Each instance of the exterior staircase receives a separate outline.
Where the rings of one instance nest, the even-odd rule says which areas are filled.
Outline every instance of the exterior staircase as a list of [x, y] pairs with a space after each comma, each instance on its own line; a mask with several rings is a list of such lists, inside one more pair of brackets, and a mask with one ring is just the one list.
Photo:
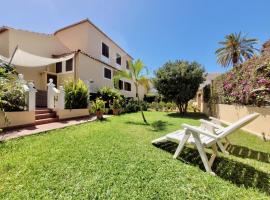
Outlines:
[[46, 108], [36, 108], [35, 115], [35, 125], [38, 125], [50, 123], [59, 121], [59, 118], [57, 117], [56, 112], [50, 109]]

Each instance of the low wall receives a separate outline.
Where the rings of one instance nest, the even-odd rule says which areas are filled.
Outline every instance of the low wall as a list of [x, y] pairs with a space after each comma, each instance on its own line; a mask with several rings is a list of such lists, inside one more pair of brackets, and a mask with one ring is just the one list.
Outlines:
[[5, 123], [5, 118], [3, 114], [0, 114], [0, 128], [15, 127], [19, 126], [32, 125], [35, 123], [35, 111], [21, 111], [17, 112], [5, 112], [5, 113], [7, 117], [8, 121], [9, 122]]
[[255, 112], [260, 114], [261, 115], [252, 122], [244, 127], [243, 129], [254, 134], [258, 135], [262, 137], [263, 133], [267, 139], [270, 139], [270, 107], [264, 107], [244, 106], [236, 105], [216, 104], [214, 110], [214, 116], [220, 119], [226, 123], [232, 123], [236, 121], [240, 118], [247, 115]]
[[82, 117], [89, 116], [89, 112], [88, 109], [65, 109], [63, 110], [56, 110], [57, 114], [57, 116], [58, 116], [60, 120], [73, 118]]

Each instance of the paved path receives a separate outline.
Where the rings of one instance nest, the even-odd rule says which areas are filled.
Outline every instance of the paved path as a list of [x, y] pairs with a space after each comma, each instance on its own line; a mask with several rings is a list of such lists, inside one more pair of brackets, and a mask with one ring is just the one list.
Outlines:
[[[30, 135], [37, 134], [43, 132], [61, 128], [74, 125], [80, 124], [88, 122], [95, 121], [96, 119], [96, 117], [94, 116], [92, 117], [87, 117], [75, 119], [66, 120], [62, 121], [45, 124], [33, 126], [22, 128], [11, 130], [5, 131], [1, 133], [0, 134], [0, 141], [3, 141], [11, 139], [25, 136]], [[104, 115], [104, 119], [105, 118], [111, 117], [111, 115]]]

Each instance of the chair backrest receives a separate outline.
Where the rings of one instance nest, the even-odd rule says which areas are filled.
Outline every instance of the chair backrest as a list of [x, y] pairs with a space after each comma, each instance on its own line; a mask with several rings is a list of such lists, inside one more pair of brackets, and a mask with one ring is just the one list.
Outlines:
[[223, 129], [222, 134], [221, 132], [218, 136], [218, 138], [223, 138], [227, 136], [237, 130], [241, 128], [249, 123], [255, 119], [261, 114], [258, 113], [252, 113], [254, 114], [250, 114], [244, 117], [239, 119], [239, 120]]

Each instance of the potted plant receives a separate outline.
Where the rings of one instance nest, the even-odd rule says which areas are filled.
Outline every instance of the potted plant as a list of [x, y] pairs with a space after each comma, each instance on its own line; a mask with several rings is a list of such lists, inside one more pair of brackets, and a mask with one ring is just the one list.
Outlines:
[[99, 120], [103, 119], [103, 115], [105, 111], [105, 101], [104, 101], [101, 99], [97, 98], [94, 102], [91, 103], [91, 106], [92, 112], [96, 113], [97, 119], [99, 119]]
[[119, 99], [114, 99], [111, 105], [110, 106], [110, 107], [113, 111], [113, 115], [118, 115], [120, 111], [121, 107], [121, 105]]

